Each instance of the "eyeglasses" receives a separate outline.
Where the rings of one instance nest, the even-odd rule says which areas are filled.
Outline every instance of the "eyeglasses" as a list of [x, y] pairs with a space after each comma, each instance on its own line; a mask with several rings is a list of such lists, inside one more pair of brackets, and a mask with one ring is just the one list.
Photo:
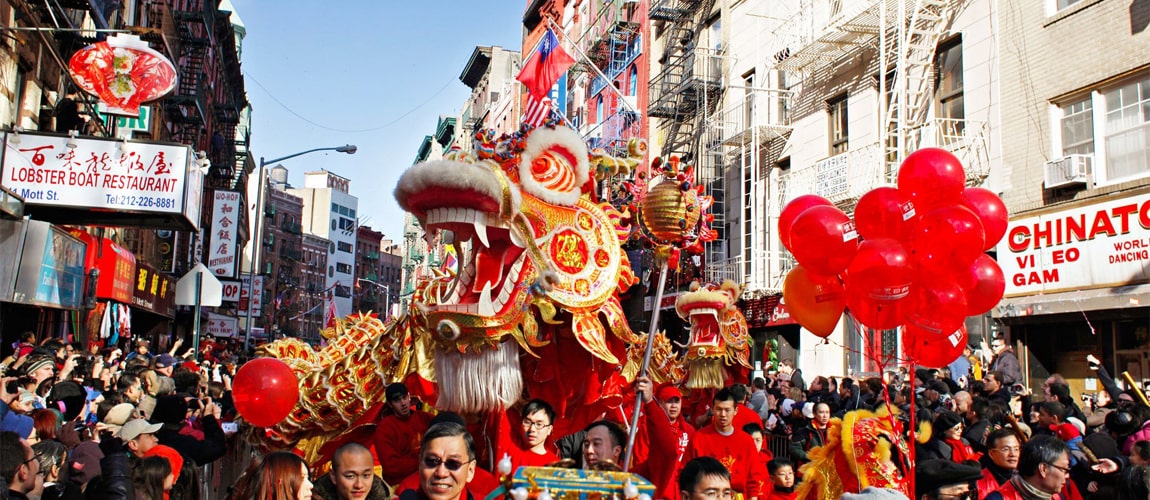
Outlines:
[[993, 448], [991, 449], [1002, 453], [1012, 454], [1020, 453], [1020, 447], [1003, 447], [999, 448]]
[[40, 464], [36, 455], [33, 455], [32, 457], [22, 462], [21, 465], [26, 466], [33, 462], [36, 462], [38, 466]]
[[430, 456], [423, 458], [422, 463], [425, 468], [430, 469], [437, 469], [441, 464], [448, 470], [453, 472], [458, 470], [465, 465], [475, 461], [475, 459], [473, 459], [463, 462], [453, 459], [444, 460], [438, 457]]
[[540, 422], [533, 421], [525, 419], [522, 422], [523, 427], [527, 429], [532, 429], [541, 430], [552, 425], [553, 424], [547, 424]]
[[1065, 467], [1050, 463], [1045, 464], [1048, 465], [1057, 469], [1068, 475], [1070, 474], [1071, 470], [1069, 467]]

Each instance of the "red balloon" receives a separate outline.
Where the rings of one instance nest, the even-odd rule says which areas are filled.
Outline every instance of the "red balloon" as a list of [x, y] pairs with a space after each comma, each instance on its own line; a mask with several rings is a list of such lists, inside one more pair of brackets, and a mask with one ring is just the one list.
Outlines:
[[837, 277], [820, 275], [810, 272], [803, 265], [798, 265], [787, 274], [783, 286], [783, 299], [788, 312], [797, 320], [799, 324], [819, 337], [825, 338], [833, 332], [845, 307], [844, 287]]
[[790, 238], [791, 227], [796, 218], [808, 209], [815, 206], [835, 206], [830, 201], [822, 197], [815, 195], [808, 194], [799, 196], [785, 205], [780, 215], [778, 226], [780, 241], [788, 250], [792, 250]]
[[236, 409], [245, 420], [258, 427], [271, 427], [281, 422], [292, 410], [296, 405], [300, 396], [297, 377], [288, 365], [276, 358], [257, 358], [242, 365], [233, 382], [233, 399]]
[[904, 352], [907, 358], [917, 365], [933, 368], [941, 368], [947, 366], [962, 354], [968, 340], [968, 333], [964, 325], [957, 330], [947, 335], [923, 334], [910, 327], [905, 329], [902, 337]]
[[858, 247], [857, 234], [849, 217], [840, 210], [832, 206], [814, 206], [806, 210], [795, 219], [790, 231], [791, 251], [798, 262], [817, 274], [828, 275], [836, 275], [845, 269], [853, 258]]
[[912, 201], [917, 211], [921, 214], [934, 209], [959, 203], [965, 184], [965, 173], [960, 161], [948, 151], [937, 148], [923, 148], [909, 155], [900, 166], [897, 182], [898, 189]]
[[859, 200], [855, 208], [854, 217], [857, 230], [860, 236], [865, 239], [884, 238], [892, 238], [899, 241], [908, 241], [912, 234], [916, 211], [913, 204], [900, 192], [892, 187], [878, 187], [864, 194]]
[[975, 258], [982, 253], [984, 246], [984, 232], [978, 217], [967, 208], [956, 205], [937, 209], [921, 215], [912, 244], [912, 252], [917, 264], [924, 273], [939, 273], [951, 276], [963, 275]]
[[966, 320], [968, 305], [964, 290], [957, 282], [938, 276], [921, 278], [912, 288], [909, 310], [906, 323], [908, 328], [913, 328], [927, 334], [942, 335], [957, 330]]
[[1007, 229], [1009, 221], [1007, 209], [1001, 198], [991, 191], [983, 188], [966, 188], [962, 194], [961, 204], [972, 211], [979, 219], [983, 226], [985, 233], [984, 251], [992, 249], [1003, 237]]
[[914, 270], [909, 252], [899, 242], [889, 238], [876, 238], [863, 241], [845, 273], [844, 281], [854, 289], [875, 300], [896, 300], [907, 295], [914, 277]]
[[1000, 267], [995, 260], [986, 254], [981, 254], [969, 268], [968, 274], [964, 276], [964, 282], [960, 283], [966, 291], [967, 301], [967, 315], [972, 316], [984, 314], [994, 308], [1001, 300], [1005, 287], [1005, 277]]

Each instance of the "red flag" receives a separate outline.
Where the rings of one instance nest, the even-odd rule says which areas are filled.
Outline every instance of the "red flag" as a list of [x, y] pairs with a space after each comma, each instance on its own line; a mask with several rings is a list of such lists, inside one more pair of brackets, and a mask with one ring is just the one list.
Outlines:
[[325, 328], [332, 328], [336, 326], [336, 322], [337, 312], [335, 304], [334, 299], [330, 299], [328, 303], [329, 305], [325, 314]]
[[550, 115], [552, 110], [552, 102], [550, 98], [545, 96], [542, 100], [536, 99], [534, 95], [529, 95], [523, 119], [523, 123], [536, 127], [541, 126]]
[[516, 78], [526, 86], [530, 94], [538, 99], [545, 97], [558, 79], [576, 62], [560, 45], [554, 33], [548, 27], [539, 44]]

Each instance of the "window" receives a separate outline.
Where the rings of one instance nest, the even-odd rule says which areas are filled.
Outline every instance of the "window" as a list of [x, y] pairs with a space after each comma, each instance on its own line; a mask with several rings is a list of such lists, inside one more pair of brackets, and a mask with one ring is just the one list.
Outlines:
[[351, 219], [340, 217], [338, 223], [339, 229], [345, 231], [355, 231], [355, 220]]
[[1142, 79], [1105, 92], [1106, 110], [1105, 122], [1106, 130], [1106, 176], [1109, 181], [1114, 181], [1145, 174], [1150, 171], [1150, 75]]
[[832, 156], [846, 152], [849, 148], [848, 133], [847, 96], [845, 95], [834, 100], [828, 102], [828, 115], [830, 146], [830, 153]]
[[352, 266], [350, 264], [342, 263], [336, 263], [336, 272], [347, 274], [351, 274], [352, 270]]
[[628, 87], [628, 95], [633, 96], [637, 95], [637, 66], [632, 65], [630, 71]]
[[1060, 122], [1062, 153], [1064, 157], [1071, 154], [1092, 154], [1094, 150], [1094, 139], [1092, 103], [1092, 99], [1089, 95], [1079, 100], [1065, 105], [1061, 107], [1062, 116]]
[[744, 104], [743, 108], [744, 118], [743, 129], [750, 129], [752, 125], [752, 120], [754, 113], [754, 96], [755, 74], [753, 69], [743, 75], [744, 91]]
[[936, 115], [940, 120], [940, 138], [944, 144], [962, 136], [964, 126], [963, 81], [963, 59], [961, 37], [953, 41], [945, 43], [939, 48], [936, 59], [936, 98], [937, 102]]
[[1070, 6], [1080, 2], [1082, 0], [1056, 0], [1056, 8], [1058, 12]]
[[602, 95], [597, 99], [596, 106], [596, 123], [601, 123], [604, 118], [603, 111], [604, 101]]
[[352, 244], [347, 242], [338, 242], [338, 250], [342, 252], [349, 253], [353, 252], [352, 251]]

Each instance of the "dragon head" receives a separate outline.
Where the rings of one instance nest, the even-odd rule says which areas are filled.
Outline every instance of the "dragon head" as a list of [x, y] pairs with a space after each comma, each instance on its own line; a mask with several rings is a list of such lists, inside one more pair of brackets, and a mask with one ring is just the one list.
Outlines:
[[719, 285], [693, 283], [689, 292], [682, 294], [677, 298], [675, 306], [677, 314], [690, 323], [690, 337], [686, 351], [688, 374], [686, 386], [693, 389], [710, 388], [723, 388], [726, 384], [725, 367], [736, 364], [749, 369], [750, 365], [748, 361], [750, 342], [746, 319], [735, 305], [741, 291], [739, 285], [729, 280]]
[[795, 498], [807, 500], [841, 498], [844, 493], [858, 493], [868, 487], [891, 488], [911, 497], [909, 478], [909, 449], [896, 408], [881, 407], [876, 412], [857, 410], [846, 413], [841, 419], [831, 419], [825, 444], [808, 452], [809, 462], [800, 468], [803, 480], [795, 492]]
[[517, 360], [521, 348], [529, 353], [551, 341], [542, 337], [536, 317], [551, 324], [562, 311], [572, 314], [573, 330], [585, 348], [601, 360], [618, 362], [603, 339], [606, 329], [598, 316], [605, 313], [610, 330], [631, 340], [616, 293], [635, 281], [619, 242], [628, 233], [619, 227], [620, 215], [608, 205], [596, 203], [583, 193], [593, 187], [588, 151], [577, 132], [565, 127], [523, 127], [516, 134], [495, 139], [490, 129], [476, 133], [477, 154], [451, 150], [442, 159], [414, 165], [400, 179], [394, 194], [400, 206], [415, 216], [429, 235], [450, 230], [461, 255], [467, 255], [456, 274], [435, 279], [424, 287], [421, 309], [435, 343], [435, 370], [440, 392], [439, 408], [465, 412], [487, 411], [507, 407], [519, 399], [523, 388]]

